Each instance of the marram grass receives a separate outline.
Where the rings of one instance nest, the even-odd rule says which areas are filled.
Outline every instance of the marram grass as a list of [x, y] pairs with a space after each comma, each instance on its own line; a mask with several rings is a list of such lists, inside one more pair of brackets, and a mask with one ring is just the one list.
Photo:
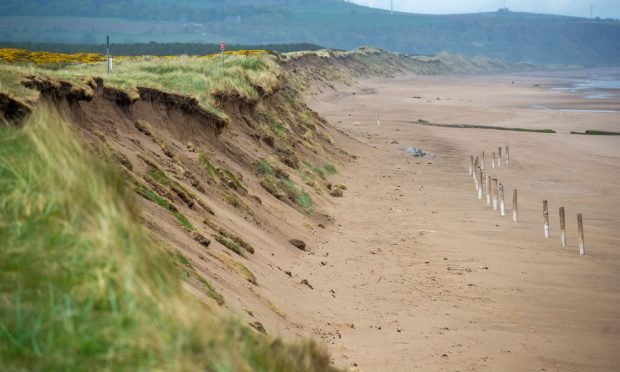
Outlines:
[[332, 369], [328, 356], [312, 342], [289, 344], [260, 335], [236, 321], [218, 318], [183, 292], [179, 276], [180, 270], [159, 243], [149, 236], [139, 222], [139, 212], [135, 203], [137, 199], [126, 185], [120, 170], [108, 160], [95, 157], [82, 143], [72, 128], [50, 109], [36, 108], [22, 127], [0, 127], [0, 365], [3, 371], [39, 370], [56, 371], [252, 371], [320, 371]]
[[34, 63], [16, 64], [0, 63], [0, 92], [7, 93], [15, 99], [30, 99], [37, 96], [21, 86], [20, 80], [29, 75], [38, 75], [71, 82], [88, 90], [87, 81], [94, 76], [103, 77], [105, 85], [117, 88], [127, 92], [131, 97], [138, 97], [137, 87], [146, 87], [195, 98], [204, 109], [224, 119], [228, 116], [218, 108], [218, 100], [224, 98], [239, 99], [253, 104], [260, 100], [261, 95], [274, 93], [280, 86], [281, 68], [272, 56], [259, 54], [235, 55], [226, 56], [224, 64], [217, 58], [180, 56], [167, 58], [151, 57], [120, 58], [113, 63], [113, 69], [110, 75], [105, 74], [104, 63], [93, 63], [52, 65], [43, 65]]

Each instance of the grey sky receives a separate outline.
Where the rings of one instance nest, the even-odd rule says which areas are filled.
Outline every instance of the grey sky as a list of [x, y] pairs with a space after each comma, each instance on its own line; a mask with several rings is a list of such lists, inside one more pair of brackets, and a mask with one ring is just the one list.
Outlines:
[[[620, 18], [620, 0], [507, 0], [505, 5], [511, 10], [516, 11], [535, 12], [587, 17], [590, 13], [590, 5], [594, 6], [593, 11], [595, 17], [608, 18]], [[395, 10], [399, 10], [418, 13], [442, 14], [451, 13], [462, 13], [494, 11], [503, 6], [505, 0], [393, 0]], [[384, 8], [388, 9], [390, 5], [390, 0], [350, 0], [362, 5]]]

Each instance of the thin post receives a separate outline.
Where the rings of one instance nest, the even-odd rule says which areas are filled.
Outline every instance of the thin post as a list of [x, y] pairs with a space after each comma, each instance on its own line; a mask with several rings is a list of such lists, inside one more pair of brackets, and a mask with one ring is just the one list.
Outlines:
[[514, 222], [518, 222], [518, 213], [517, 194], [517, 189], [514, 189], [513, 191], [512, 208], [512, 212], [513, 220]]
[[496, 210], [498, 209], [498, 180], [495, 178], [493, 178], [492, 181], [493, 202], [493, 209]]
[[474, 165], [474, 172], [473, 176], [474, 180], [476, 183], [476, 189], [478, 189], [477, 180], [476, 168], [478, 167], [479, 162], [479, 158], [480, 157], [476, 156], [474, 162], [473, 167]]
[[109, 74], [110, 74], [110, 56], [109, 39], [109, 35], [107, 35], [106, 38], [106, 73]]
[[498, 168], [501, 167], [502, 150], [501, 146], [499, 147], [498, 148]]
[[488, 174], [486, 177], [486, 202], [487, 206], [491, 206], [491, 196], [492, 192], [491, 189], [491, 178]]
[[482, 185], [483, 176], [481, 167], [479, 167], [477, 168], [478, 174], [478, 180], [479, 184], [478, 191], [478, 199], [481, 200], [483, 196], [483, 183]]
[[474, 185], [477, 193], [480, 187], [478, 180], [478, 168], [475, 168], [473, 172]]
[[508, 165], [510, 158], [509, 145], [506, 145], [506, 162]]
[[566, 240], [565, 221], [565, 211], [564, 207], [560, 207], [559, 210], [560, 224], [561, 234], [560, 238], [561, 244], [562, 247], [566, 247]]
[[501, 216], [505, 216], [505, 212], [504, 195], [504, 188], [502, 183], [500, 183], [498, 187], [499, 200], [500, 206], [500, 214]]
[[470, 155], [470, 159], [469, 172], [470, 177], [473, 173], [473, 166], [474, 160], [473, 155]]
[[485, 153], [483, 149], [482, 153], [481, 162], [481, 169], [484, 170], [485, 170]]
[[492, 152], [492, 168], [494, 169], [495, 167], [495, 163], [496, 153], [494, 152]]
[[585, 255], [584, 233], [583, 225], [583, 221], [582, 214], [578, 212], [577, 217], [578, 226], [579, 246], [579, 252], [581, 256]]
[[548, 201], [544, 199], [543, 204], [543, 208], [544, 228], [544, 234], [545, 238], [549, 238], [550, 234], [549, 229], [549, 222], [548, 205]]

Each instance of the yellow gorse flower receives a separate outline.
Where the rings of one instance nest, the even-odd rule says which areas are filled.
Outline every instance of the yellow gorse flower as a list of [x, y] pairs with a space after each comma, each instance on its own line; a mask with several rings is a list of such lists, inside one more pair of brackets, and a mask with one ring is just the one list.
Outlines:
[[[0, 62], [5, 63], [23, 63], [46, 64], [59, 64], [82, 63], [96, 63], [105, 61], [105, 56], [97, 53], [79, 53], [71, 54], [47, 52], [36, 52], [20, 49], [10, 48], [0, 49]], [[266, 50], [238, 50], [236, 51], [224, 51], [225, 56], [258, 56], [271, 53]], [[153, 56], [149, 58], [160, 59], [172, 59], [177, 56]], [[215, 53], [202, 56], [202, 58], [211, 58], [220, 56], [220, 53]], [[142, 58], [140, 57], [126, 57], [120, 56], [115, 59], [125, 59]]]

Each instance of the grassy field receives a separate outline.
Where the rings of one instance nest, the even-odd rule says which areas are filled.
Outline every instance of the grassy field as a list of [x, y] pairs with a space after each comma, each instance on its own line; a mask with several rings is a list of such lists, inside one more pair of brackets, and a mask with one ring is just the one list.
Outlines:
[[6, 126], [0, 128], [0, 280], [0, 363], [2, 371], [39, 370], [85, 371], [94, 369], [114, 371], [181, 370], [224, 371], [328, 371], [332, 369], [328, 356], [312, 342], [286, 344], [253, 331], [234, 320], [219, 318], [183, 292], [180, 279], [181, 270], [191, 270], [191, 263], [180, 254], [172, 254], [141, 227], [135, 198], [125, 186], [124, 176], [104, 155], [96, 156], [84, 146], [73, 129], [52, 109], [38, 106], [22, 127]]
[[[267, 54], [243, 56], [239, 55], [228, 55], [222, 65], [219, 56], [191, 57], [134, 57], [119, 57], [114, 61], [112, 74], [105, 76], [105, 84], [126, 91], [132, 98], [138, 98], [137, 86], [142, 86], [196, 98], [203, 108], [225, 119], [228, 117], [216, 106], [216, 98], [221, 97], [236, 98], [251, 103], [257, 102], [262, 94], [270, 94], [279, 87], [280, 66]], [[0, 91], [9, 93], [13, 98], [27, 100], [32, 98], [34, 92], [23, 87], [20, 82], [26, 75], [39, 75], [48, 76], [55, 79], [68, 81], [92, 93], [92, 89], [87, 84], [93, 76], [104, 76], [105, 72], [103, 63], [85, 63], [77, 64], [55, 63], [55, 59], [46, 64], [0, 64]]]

